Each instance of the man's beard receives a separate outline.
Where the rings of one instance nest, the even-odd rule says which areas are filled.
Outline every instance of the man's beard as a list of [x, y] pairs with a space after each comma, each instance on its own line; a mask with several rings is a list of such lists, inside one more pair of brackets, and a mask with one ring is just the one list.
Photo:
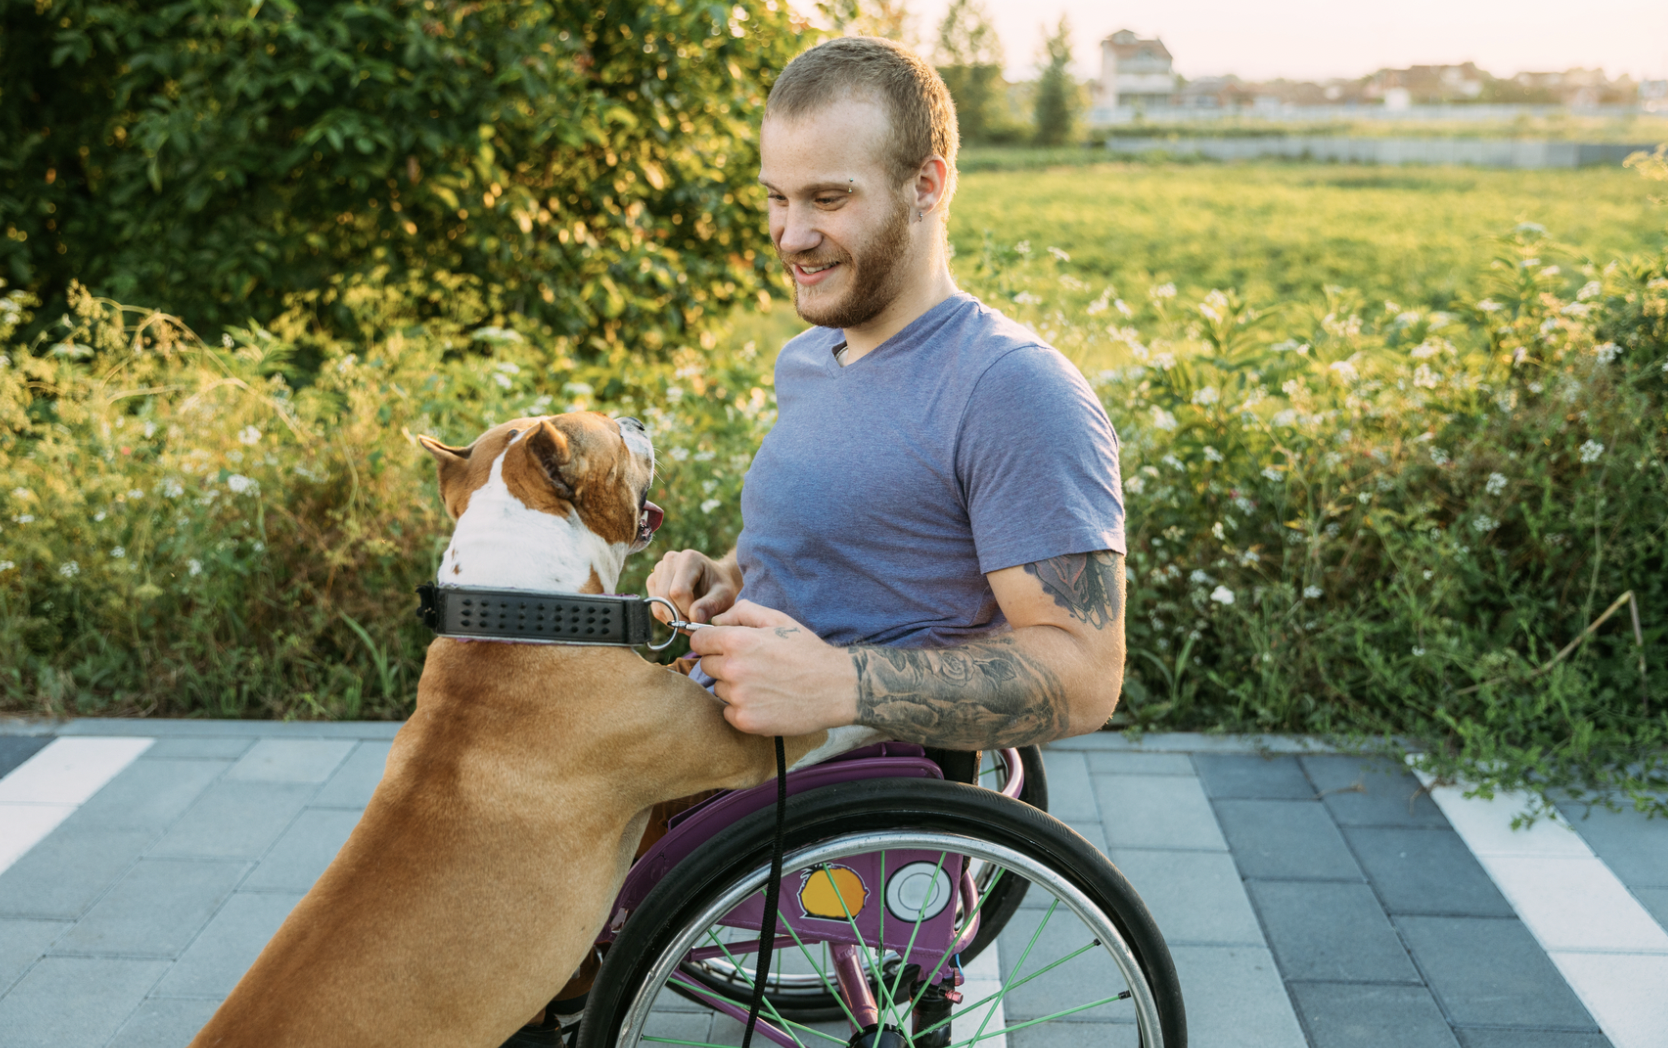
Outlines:
[[806, 323], [831, 328], [849, 328], [861, 326], [874, 318], [896, 300], [905, 281], [909, 241], [909, 206], [901, 200], [891, 217], [870, 241], [860, 246], [856, 256], [841, 253], [834, 257], [796, 257], [791, 260], [778, 253], [785, 264], [789, 264], [816, 265], [837, 262], [853, 269], [853, 280], [844, 296], [832, 302], [810, 305], [805, 300], [810, 289], [802, 288], [797, 279], [793, 280], [795, 310]]

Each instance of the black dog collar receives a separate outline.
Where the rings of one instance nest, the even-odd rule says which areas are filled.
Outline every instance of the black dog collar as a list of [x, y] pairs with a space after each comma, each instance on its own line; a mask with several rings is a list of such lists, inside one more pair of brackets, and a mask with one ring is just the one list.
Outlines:
[[650, 644], [652, 624], [649, 601], [634, 595], [597, 595], [458, 587], [440, 587], [428, 582], [416, 588], [421, 601], [416, 615], [438, 635], [467, 639], [483, 639], [532, 643], [635, 646]]

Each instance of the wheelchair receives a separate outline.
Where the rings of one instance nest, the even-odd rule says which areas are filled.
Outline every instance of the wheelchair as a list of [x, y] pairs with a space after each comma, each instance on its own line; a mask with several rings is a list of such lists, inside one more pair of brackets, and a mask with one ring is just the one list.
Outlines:
[[[971, 756], [883, 742], [789, 774], [784, 863], [776, 935], [753, 1042], [792, 1048], [845, 1045], [865, 1048], [1040, 1048], [1051, 1045], [1186, 1048], [1185, 1014], [1173, 960], [1147, 908], [1122, 874], [1084, 838], [1046, 813], [1046, 779], [1036, 747]], [[667, 833], [633, 864], [600, 942], [608, 944], [577, 1033], [580, 1048], [740, 1045], [754, 989], [766, 884], [775, 837], [775, 782], [718, 794], [671, 818]]]

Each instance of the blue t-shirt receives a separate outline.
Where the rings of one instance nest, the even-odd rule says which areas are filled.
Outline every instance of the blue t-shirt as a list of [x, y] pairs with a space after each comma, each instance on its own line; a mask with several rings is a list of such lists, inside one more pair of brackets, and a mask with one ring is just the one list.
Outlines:
[[1126, 549], [1116, 435], [1104, 411], [1077, 368], [1033, 333], [963, 292], [937, 305], [876, 349], [844, 368], [833, 357], [844, 336], [838, 329], [814, 328], [789, 341], [775, 365], [779, 417], [747, 472], [741, 499], [744, 527], [737, 547], [745, 599], [782, 611], [837, 647], [865, 643], [921, 648], [953, 645], [1006, 626], [985, 574], [1070, 553]]

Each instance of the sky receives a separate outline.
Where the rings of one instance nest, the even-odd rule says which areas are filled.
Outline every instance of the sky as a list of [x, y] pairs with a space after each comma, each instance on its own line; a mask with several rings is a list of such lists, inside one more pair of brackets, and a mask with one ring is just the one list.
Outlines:
[[[1162, 39], [1174, 57], [1176, 71], [1189, 78], [1233, 73], [1247, 80], [1357, 78], [1380, 68], [1471, 61], [1499, 77], [1522, 71], [1600, 66], [1609, 76], [1668, 77], [1668, 0], [1396, 0], [1390, 3], [1364, 3], [1357, 0], [1153, 0], [982, 0], [1002, 39], [1011, 80], [1031, 77], [1042, 38], [1041, 23], [1055, 24], [1063, 12], [1071, 18], [1078, 76], [1099, 75], [1099, 40], [1122, 27]], [[918, 36], [930, 47], [949, 0], [907, 0]]]

